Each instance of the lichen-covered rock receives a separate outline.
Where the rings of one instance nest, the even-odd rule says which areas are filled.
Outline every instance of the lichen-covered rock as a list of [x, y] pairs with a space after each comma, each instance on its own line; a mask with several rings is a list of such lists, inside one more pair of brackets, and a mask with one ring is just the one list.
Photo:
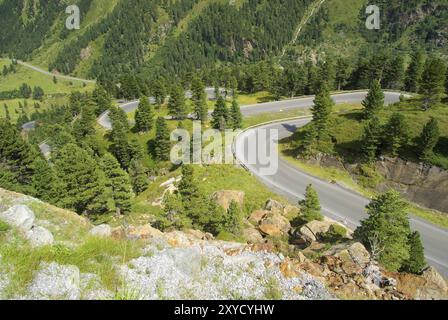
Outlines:
[[0, 219], [10, 225], [16, 227], [25, 232], [29, 230], [33, 227], [35, 219], [34, 213], [28, 206], [24, 205], [15, 205], [4, 212], [0, 213]]
[[81, 298], [80, 279], [80, 272], [78, 267], [69, 265], [64, 266], [53, 262], [54, 263], [42, 263], [40, 269], [37, 273], [28, 289], [28, 293], [25, 297], [25, 299], [34, 300], [77, 300]]
[[287, 299], [331, 299], [332, 297], [325, 288], [323, 284], [301, 270], [295, 269], [290, 272], [287, 278], [281, 271], [289, 271], [282, 265], [283, 261], [277, 254], [260, 251], [256, 252], [244, 249], [247, 246], [221, 242], [202, 242], [193, 244], [188, 248], [172, 247], [166, 247], [160, 250], [151, 246], [149, 250], [153, 253], [149, 256], [141, 257], [131, 261], [129, 266], [123, 266], [120, 272], [123, 277], [127, 289], [138, 294], [138, 299], [199, 299], [203, 300], [218, 299], [264, 299], [268, 298]]
[[26, 232], [26, 237], [27, 239], [30, 243], [32, 247], [38, 247], [48, 245], [52, 245], [54, 242], [54, 238], [51, 232], [45, 228], [40, 226], [34, 226], [30, 230]]

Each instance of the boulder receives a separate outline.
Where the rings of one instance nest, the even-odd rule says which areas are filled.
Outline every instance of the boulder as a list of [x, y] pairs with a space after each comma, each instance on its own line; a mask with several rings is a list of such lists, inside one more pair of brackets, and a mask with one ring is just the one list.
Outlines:
[[259, 228], [261, 232], [267, 235], [274, 236], [280, 236], [286, 234], [290, 231], [291, 227], [290, 222], [284, 217], [278, 213], [270, 212], [265, 216], [259, 224]]
[[244, 201], [245, 193], [241, 191], [229, 190], [221, 190], [223, 191], [218, 191], [213, 194], [212, 199], [219, 205], [226, 210], [229, 208], [231, 202], [234, 201], [240, 205], [242, 208]]
[[148, 224], [141, 226], [131, 227], [129, 228], [129, 232], [128, 234], [130, 238], [143, 239], [147, 239], [155, 237], [159, 237], [163, 235], [163, 233], [159, 230], [155, 228], [154, 228], [149, 224]]
[[98, 237], [110, 237], [112, 234], [112, 229], [109, 225], [105, 224], [101, 224], [103, 225], [99, 225], [92, 228], [89, 232], [90, 235]]
[[68, 266], [58, 264], [53, 262], [54, 263], [42, 263], [42, 264], [33, 281], [28, 289], [28, 295], [25, 297], [29, 300], [79, 300], [81, 295], [80, 288], [80, 271], [76, 266], [66, 265]]
[[299, 232], [306, 241], [311, 243], [317, 241], [319, 237], [319, 235], [328, 232], [331, 226], [334, 222], [327, 220], [323, 220], [325, 221], [312, 221], [306, 224], [300, 228]]
[[38, 226], [33, 226], [30, 230], [26, 232], [26, 237], [27, 239], [30, 243], [32, 247], [38, 247], [48, 245], [52, 245], [54, 242], [54, 238], [51, 232], [46, 229], [46, 228]]
[[329, 250], [324, 253], [324, 255], [333, 255], [341, 259], [345, 263], [353, 263], [362, 268], [364, 268], [369, 264], [371, 259], [370, 254], [364, 246], [361, 243], [357, 242], [352, 244], [346, 243], [334, 246]]
[[262, 210], [258, 210], [254, 212], [249, 216], [248, 221], [252, 224], [256, 226], [258, 226], [258, 225], [262, 220], [268, 213], [267, 211]]
[[284, 213], [284, 208], [283, 204], [275, 200], [271, 199], [270, 199], [266, 202], [265, 206], [265, 210], [282, 214]]
[[423, 286], [418, 289], [416, 294], [415, 299], [422, 300], [444, 300], [448, 299], [448, 286], [446, 281], [435, 268], [429, 267], [423, 272], [422, 278], [427, 281]]
[[247, 242], [252, 244], [259, 243], [263, 242], [263, 238], [259, 231], [254, 227], [252, 226], [247, 226], [242, 230], [242, 234], [244, 238]]
[[33, 226], [35, 219], [34, 212], [25, 205], [15, 205], [6, 211], [0, 214], [0, 219], [6, 223], [11, 226], [16, 227], [25, 232], [30, 230]]

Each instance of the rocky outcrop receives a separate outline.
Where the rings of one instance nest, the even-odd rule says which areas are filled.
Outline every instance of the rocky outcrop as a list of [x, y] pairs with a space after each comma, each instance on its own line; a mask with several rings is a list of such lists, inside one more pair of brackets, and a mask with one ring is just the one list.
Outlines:
[[448, 212], [448, 197], [446, 196], [448, 188], [448, 171], [434, 166], [430, 166], [422, 163], [415, 163], [403, 160], [399, 158], [384, 158], [376, 163], [376, 169], [387, 179], [377, 187], [382, 191], [391, 187], [397, 189], [406, 198], [423, 206], [441, 211]]
[[[376, 170], [385, 180], [377, 186], [378, 191], [384, 191], [393, 188], [398, 191], [407, 199], [428, 208], [438, 210], [444, 212], [448, 212], [448, 197], [446, 197], [446, 190], [448, 190], [448, 171], [435, 166], [407, 161], [400, 158], [383, 157], [375, 163]], [[307, 163], [324, 167], [330, 167], [349, 172], [356, 180], [359, 176], [359, 164], [344, 163], [340, 158], [331, 155], [319, 154], [311, 159], [305, 159]]]

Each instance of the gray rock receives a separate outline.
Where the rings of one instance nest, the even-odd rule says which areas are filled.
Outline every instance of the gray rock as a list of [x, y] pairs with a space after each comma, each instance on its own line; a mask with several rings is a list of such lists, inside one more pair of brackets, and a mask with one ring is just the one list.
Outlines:
[[46, 229], [46, 228], [39, 226], [34, 226], [26, 233], [26, 237], [30, 243], [32, 247], [38, 247], [48, 245], [52, 245], [54, 242], [54, 238], [51, 232]]
[[228, 243], [220, 242], [210, 243], [210, 242], [186, 248], [168, 247], [161, 250], [153, 249], [151, 245], [145, 251], [152, 253], [147, 256], [142, 256], [121, 267], [120, 273], [124, 281], [122, 290], [132, 293], [132, 297], [137, 299], [199, 299], [203, 300], [218, 299], [265, 299], [271, 296], [273, 291], [283, 299], [332, 299], [324, 285], [306, 273], [302, 273], [296, 277], [285, 277], [280, 270], [281, 259], [277, 254], [264, 252], [254, 252], [245, 250], [243, 245], [232, 246]]
[[110, 237], [112, 234], [112, 229], [109, 225], [105, 224], [104, 224], [93, 227], [90, 231], [89, 234], [93, 236], [102, 237]]
[[23, 231], [27, 231], [31, 229], [33, 225], [35, 220], [35, 216], [32, 210], [28, 206], [24, 205], [15, 205], [6, 211], [0, 214], [0, 219], [12, 226], [20, 229]]
[[25, 298], [29, 300], [77, 300], [81, 298], [80, 281], [80, 270], [75, 266], [71, 266], [69, 265], [65, 266], [54, 263], [42, 263], [40, 269], [28, 289], [28, 294]]

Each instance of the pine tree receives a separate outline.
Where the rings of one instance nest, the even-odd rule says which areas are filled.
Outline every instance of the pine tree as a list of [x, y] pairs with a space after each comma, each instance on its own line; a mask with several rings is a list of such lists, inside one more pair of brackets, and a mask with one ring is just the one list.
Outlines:
[[212, 114], [212, 127], [215, 129], [221, 130], [221, 131], [226, 129], [228, 118], [228, 110], [226, 104], [226, 102], [222, 96], [220, 95], [216, 103], [214, 111]]
[[420, 233], [417, 231], [410, 233], [409, 237], [408, 242], [410, 250], [409, 255], [410, 253], [409, 259], [406, 261], [404, 263], [401, 270], [407, 272], [415, 274], [421, 274], [423, 270], [427, 265], [426, 260], [424, 254], [424, 248], [420, 237]]
[[205, 90], [205, 86], [202, 81], [199, 77], [194, 77], [192, 84], [192, 99], [194, 107], [194, 112], [196, 116], [196, 119], [201, 121], [202, 123], [206, 122], [208, 118], [208, 114], [207, 97]]
[[316, 96], [314, 101], [314, 105], [312, 108], [312, 113], [313, 117], [312, 124], [316, 130], [318, 140], [321, 140], [328, 136], [328, 127], [329, 119], [334, 103], [332, 99], [325, 83], [322, 83]]
[[369, 217], [361, 222], [361, 226], [356, 229], [354, 236], [358, 239], [373, 253], [378, 256], [376, 258], [384, 267], [391, 271], [398, 271], [402, 266], [410, 257], [409, 250], [408, 238], [410, 234], [410, 228], [407, 210], [408, 206], [397, 191], [391, 190], [373, 199], [367, 207], [366, 206]]
[[409, 132], [410, 130], [407, 124], [403, 115], [399, 113], [394, 113], [391, 117], [386, 125], [384, 130], [383, 141], [382, 145], [385, 152], [386, 152], [393, 156], [397, 156], [400, 150], [406, 145], [409, 140]]
[[423, 51], [413, 52], [411, 62], [407, 70], [406, 74], [405, 87], [406, 91], [415, 93], [420, 91], [419, 88], [421, 81], [424, 68], [424, 59], [425, 59]]
[[182, 179], [179, 184], [178, 189], [184, 205], [189, 203], [193, 199], [198, 197], [199, 190], [195, 181], [194, 176], [194, 170], [192, 165], [183, 165], [182, 168]]
[[33, 99], [36, 100], [42, 101], [43, 98], [45, 94], [43, 89], [41, 87], [37, 86], [33, 88]]
[[110, 117], [112, 124], [112, 129], [113, 133], [114, 131], [120, 134], [126, 133], [128, 132], [130, 128], [128, 118], [125, 111], [121, 108], [113, 106], [109, 109], [110, 111], [109, 117]]
[[76, 120], [73, 126], [73, 133], [76, 138], [79, 142], [88, 136], [95, 135], [95, 125], [96, 117], [94, 112], [94, 108], [92, 104], [85, 104], [82, 108], [81, 114], [80, 118]]
[[132, 186], [135, 193], [138, 194], [142, 192], [147, 189], [148, 185], [149, 185], [148, 178], [145, 167], [143, 165], [140, 160], [136, 159], [135, 159], [131, 161], [129, 169], [129, 174]]
[[405, 74], [404, 63], [404, 59], [400, 54], [390, 59], [389, 58], [387, 62], [383, 72], [383, 80], [382, 78], [383, 87], [390, 89], [400, 90], [403, 86], [403, 81]]
[[379, 148], [381, 141], [382, 134], [383, 130], [378, 118], [374, 116], [364, 125], [364, 130], [361, 141], [361, 148], [362, 160], [366, 163], [372, 163], [375, 159], [379, 152]]
[[129, 176], [127, 172], [121, 169], [120, 165], [113, 155], [106, 153], [101, 159], [101, 163], [100, 167], [104, 172], [108, 181], [106, 186], [112, 190], [112, 194], [117, 214], [123, 214], [131, 212], [131, 200], [133, 196], [131, 184]]
[[231, 126], [234, 130], [241, 129], [242, 127], [242, 114], [239, 106], [236, 100], [237, 99], [233, 99], [231, 108], [230, 113], [230, 120]]
[[96, 107], [95, 112], [97, 116], [110, 109], [112, 105], [112, 101], [110, 96], [103, 86], [97, 84], [95, 89], [92, 94], [93, 99], [96, 105]]
[[88, 152], [73, 144], [68, 144], [56, 153], [54, 162], [55, 168], [58, 178], [64, 187], [60, 190], [61, 202], [64, 207], [72, 209], [79, 213], [94, 214], [100, 214], [108, 211], [108, 200], [110, 193], [106, 186], [106, 178], [104, 172], [98, 167], [97, 162]]
[[420, 92], [424, 98], [424, 110], [427, 110], [432, 107], [436, 104], [440, 102], [444, 89], [445, 76], [446, 68], [444, 63], [442, 59], [435, 57], [427, 59], [420, 84]]
[[37, 151], [32, 148], [26, 141], [24, 141], [16, 127], [4, 119], [0, 119], [0, 186], [9, 190], [33, 194], [32, 186], [32, 181], [33, 170], [32, 163], [38, 156]]
[[239, 235], [241, 231], [242, 228], [243, 218], [241, 209], [239, 205], [236, 201], [232, 200], [225, 216], [224, 219], [223, 228], [224, 226], [225, 231], [229, 232], [235, 235]]
[[314, 220], [318, 220], [320, 221], [324, 219], [321, 213], [321, 208], [318, 195], [316, 191], [310, 183], [306, 189], [305, 200], [300, 201], [299, 204], [301, 208], [301, 217], [305, 222], [309, 222]]
[[364, 107], [363, 113], [365, 119], [370, 119], [375, 115], [376, 115], [379, 110], [383, 108], [384, 104], [384, 94], [381, 88], [379, 81], [373, 81], [370, 89], [365, 100], [361, 103]]
[[164, 104], [166, 96], [167, 96], [166, 89], [164, 84], [162, 80], [158, 79], [155, 83], [152, 91], [157, 105], [160, 106]]
[[35, 192], [35, 196], [44, 202], [48, 202], [53, 204], [57, 204], [59, 199], [59, 194], [61, 185], [58, 181], [54, 168], [49, 165], [47, 161], [40, 157], [39, 157], [34, 160], [32, 166], [33, 168], [32, 185]]
[[156, 160], [163, 161], [168, 161], [170, 157], [170, 151], [171, 147], [170, 136], [169, 130], [165, 119], [162, 117], [158, 117], [156, 124], [156, 133], [154, 141], [154, 156]]
[[337, 90], [339, 91], [346, 86], [350, 77], [350, 67], [348, 61], [344, 59], [340, 58], [337, 60], [336, 69], [336, 76], [335, 80], [337, 85]]
[[180, 86], [174, 86], [171, 92], [168, 104], [168, 109], [169, 113], [173, 118], [182, 120], [186, 118], [187, 116], [187, 111], [185, 101], [185, 94], [183, 88]]
[[424, 161], [428, 161], [433, 155], [433, 151], [439, 140], [440, 135], [440, 131], [437, 119], [433, 118], [425, 125], [421, 134], [418, 139], [418, 143], [417, 150], [418, 150], [420, 159]]
[[154, 113], [147, 97], [143, 96], [140, 100], [138, 108], [135, 115], [135, 128], [137, 132], [149, 132], [153, 127], [154, 117]]

